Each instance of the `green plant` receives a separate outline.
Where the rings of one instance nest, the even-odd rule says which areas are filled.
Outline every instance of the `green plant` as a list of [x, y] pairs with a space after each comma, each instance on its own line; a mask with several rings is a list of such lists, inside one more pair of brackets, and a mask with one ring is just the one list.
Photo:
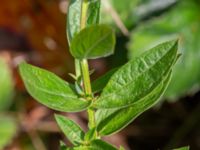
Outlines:
[[1, 134], [0, 143], [0, 149], [2, 149], [13, 140], [11, 139], [16, 135], [17, 129], [17, 125], [15, 120], [13, 116], [7, 114], [8, 109], [12, 103], [14, 92], [14, 88], [11, 71], [4, 59], [0, 58], [0, 105], [0, 136]]
[[[142, 23], [136, 28], [132, 32], [131, 40], [129, 43], [129, 58], [134, 59], [132, 58], [137, 57], [145, 51], [154, 46], [165, 41], [176, 37], [180, 37], [179, 46], [179, 51], [181, 52], [182, 56], [177, 64], [174, 69], [172, 77], [172, 81], [169, 85], [164, 96], [172, 101], [176, 101], [179, 98], [183, 96], [187, 93], [193, 93], [199, 91], [200, 83], [200, 68], [198, 64], [200, 63], [200, 30], [199, 25], [200, 27], [199, 10], [199, 1], [193, 0], [183, 0], [178, 2], [173, 7], [157, 17], [152, 17], [148, 20]], [[183, 15], [176, 15], [180, 13], [181, 11]]]
[[185, 146], [183, 147], [182, 147], [174, 149], [175, 150], [189, 150], [191, 148], [189, 146]]
[[138, 116], [146, 110], [150, 108], [157, 103], [165, 90], [170, 80], [173, 65], [178, 58], [177, 51], [178, 42], [175, 40], [163, 43], [153, 48], [139, 57], [132, 60], [120, 68], [112, 70], [92, 83], [90, 81], [90, 73], [87, 59], [94, 59], [107, 56], [114, 53], [115, 38], [114, 31], [109, 27], [105, 25], [99, 25], [100, 4], [100, 0], [71, 0], [68, 13], [67, 32], [70, 47], [70, 51], [75, 60], [75, 66], [76, 74], [72, 75], [75, 80], [75, 84], [71, 84], [61, 79], [54, 74], [45, 70], [30, 65], [25, 63], [20, 64], [19, 70], [28, 92], [37, 100], [48, 107], [58, 111], [71, 112], [78, 112], [87, 110], [88, 114], [88, 125], [89, 129], [86, 133], [73, 121], [61, 115], [55, 115], [56, 121], [69, 140], [74, 144], [74, 148], [67, 148], [65, 144], [61, 143], [61, 149], [86, 150], [116, 150], [117, 148], [101, 140], [101, 137], [110, 135], [120, 131], [124, 128]]
[[8, 109], [10, 106], [12, 102], [13, 94], [14, 96], [13, 91], [14, 91], [13, 88], [13, 84], [11, 72], [8, 66], [5, 61], [1, 58], [0, 59], [0, 72], [1, 76], [0, 81], [0, 104], [1, 102], [0, 109], [0, 113]]
[[15, 118], [5, 113], [2, 113], [1, 111], [0, 116], [0, 133], [1, 137], [0, 144], [0, 148], [1, 150], [5, 148], [5, 146], [11, 143], [14, 136], [15, 136], [18, 129], [17, 128], [17, 124], [15, 119], [13, 119]]

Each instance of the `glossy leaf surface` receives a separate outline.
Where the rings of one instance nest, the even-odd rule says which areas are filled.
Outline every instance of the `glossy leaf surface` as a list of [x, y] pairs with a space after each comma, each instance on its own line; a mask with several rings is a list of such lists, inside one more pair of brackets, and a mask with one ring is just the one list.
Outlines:
[[132, 60], [122, 67], [113, 75], [108, 83], [104, 89], [101, 95], [94, 105], [98, 108], [120, 108], [129, 106], [138, 101], [142, 99], [154, 90], [167, 74], [172, 67], [177, 58], [177, 41], [170, 41], [165, 43], [164, 43], [157, 46], [142, 55], [142, 56]]
[[63, 116], [59, 115], [55, 115], [56, 120], [59, 126], [66, 136], [74, 145], [78, 145], [84, 141], [84, 133], [82, 129], [73, 121]]
[[21, 63], [19, 69], [20, 67], [20, 73], [26, 87], [31, 96], [35, 98], [36, 100], [50, 108], [60, 111], [71, 112], [75, 112], [83, 110], [87, 108], [90, 104], [90, 102], [79, 98], [71, 87], [71, 85], [58, 77], [54, 74], [43, 69], [24, 63]]
[[162, 82], [148, 95], [144, 98], [142, 100], [138, 101], [131, 106], [126, 108], [118, 109], [101, 109], [96, 112], [97, 127], [97, 131], [98, 131], [100, 135], [107, 135], [112, 134], [124, 128], [142, 113], [156, 104], [159, 100], [161, 96], [165, 90], [170, 80], [171, 74], [172, 73], [170, 73], [163, 82]]
[[[68, 40], [71, 41], [74, 36], [79, 32], [80, 32], [81, 27], [81, 8], [82, 0], [71, 0], [68, 8], [67, 23], [67, 31], [66, 31], [68, 36]], [[89, 9], [87, 11], [87, 22], [86, 20], [87, 26], [88, 26], [96, 24], [99, 22], [99, 18], [100, 4], [100, 0], [91, 0], [87, 2], [87, 4]]]
[[81, 8], [82, 0], [70, 0], [69, 7], [68, 6], [67, 24], [66, 33], [67, 31], [68, 40], [71, 41], [74, 35], [80, 31], [81, 17]]
[[83, 58], [89, 59], [93, 59], [110, 55], [114, 53], [115, 39], [115, 35], [113, 29], [105, 25], [94, 25], [84, 29], [74, 37], [72, 41], [70, 50], [72, 55], [76, 58], [79, 59], [85, 59]]
[[113, 69], [109, 71], [102, 76], [92, 82], [92, 91], [95, 93], [102, 91], [103, 89], [106, 85], [110, 79], [113, 74], [118, 70], [118, 68], [114, 68], [116, 69]]
[[[178, 100], [178, 97], [183, 96], [188, 93], [193, 93], [200, 89], [200, 66], [199, 68], [200, 60], [200, 30], [199, 25], [200, 27], [200, 22], [199, 13], [200, 7], [195, 0], [183, 1], [178, 1], [177, 5], [176, 5], [166, 12], [155, 19], [154, 17], [147, 22], [141, 23], [139, 27], [134, 30], [129, 43], [129, 58], [134, 59], [132, 58], [138, 57], [142, 53], [149, 50], [149, 48], [153, 47], [158, 44], [175, 37], [180, 37], [179, 50], [182, 55], [180, 59], [174, 68], [173, 73], [172, 80], [167, 90], [166, 89], [165, 97], [172, 100]], [[181, 15], [176, 15], [180, 13], [181, 11]]]

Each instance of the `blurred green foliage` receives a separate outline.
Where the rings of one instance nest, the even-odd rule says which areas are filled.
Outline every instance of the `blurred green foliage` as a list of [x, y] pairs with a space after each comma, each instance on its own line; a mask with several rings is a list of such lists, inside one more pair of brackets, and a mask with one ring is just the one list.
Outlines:
[[131, 26], [132, 22], [129, 18], [131, 17], [132, 13], [132, 12], [136, 6], [138, 4], [139, 0], [122, 0], [124, 1], [120, 0], [111, 0], [111, 4], [113, 8], [114, 7], [116, 10], [118, 14], [119, 12], [120, 17], [125, 24], [127, 26]]
[[12, 100], [13, 94], [13, 85], [11, 73], [6, 63], [1, 59], [0, 60], [0, 105], [1, 103], [0, 107], [0, 111], [5, 110], [10, 106]]
[[117, 14], [126, 26], [129, 27], [134, 23], [136, 18], [131, 16], [135, 13], [132, 13], [134, 9], [137, 5], [139, 0], [112, 0], [108, 1], [104, 0], [106, 1], [102, 1], [102, 6], [101, 21], [104, 22], [112, 24], [113, 26], [117, 26], [116, 25], [113, 19], [113, 14], [108, 15], [108, 13], [112, 12], [109, 10], [112, 9], [117, 12]]
[[189, 91], [193, 90], [199, 86], [200, 80], [200, 66], [199, 68], [200, 60], [200, 22], [199, 13], [200, 7], [195, 0], [182, 0], [175, 6], [170, 10], [166, 12], [162, 15], [156, 18], [154, 18], [146, 22], [141, 23], [141, 25], [136, 28], [132, 33], [131, 40], [129, 44], [129, 59], [139, 56], [143, 52], [148, 49], [166, 40], [176, 37], [180, 38], [180, 46], [179, 48], [182, 55], [180, 59], [175, 67], [172, 80], [170, 85], [166, 93], [166, 97], [171, 99], [175, 99], [180, 96], [181, 96]]
[[[131, 34], [130, 41], [128, 45], [129, 53], [128, 55], [129, 59], [135, 58], [141, 54], [145, 51], [164, 41], [169, 40], [176, 38], [180, 38], [179, 48], [182, 55], [180, 59], [175, 67], [172, 80], [170, 85], [167, 90], [165, 95], [167, 99], [173, 100], [177, 100], [179, 97], [192, 92], [196, 92], [199, 88], [200, 78], [200, 66], [199, 68], [200, 60], [200, 22], [199, 13], [200, 8], [198, 0], [183, 0], [179, 1], [175, 0], [169, 0], [165, 1], [157, 0], [138, 0], [134, 1], [130, 0], [126, 0], [126, 2], [118, 0], [113, 0], [109, 3], [116, 11], [123, 22], [127, 28], [132, 29]], [[108, 15], [106, 17], [106, 11], [103, 15], [102, 20], [108, 22], [113, 22], [113, 18]]]
[[188, 146], [184, 146], [186, 147], [182, 147], [174, 149], [175, 150], [189, 150], [191, 148]]
[[16, 132], [17, 128], [15, 120], [11, 117], [10, 117], [7, 115], [2, 115], [1, 113], [0, 118], [0, 149], [3, 149], [8, 143], [9, 145], [9, 141], [10, 143], [12, 139], [16, 134]]
[[[127, 28], [131, 30], [134, 27], [142, 20], [146, 18], [147, 18], [155, 13], [159, 13], [174, 4], [178, 0], [164, 0], [166, 1], [160, 0], [115, 0], [108, 0], [110, 1], [103, 0], [102, 3], [102, 15], [101, 19], [103, 23], [104, 22], [112, 24], [114, 26], [116, 26], [116, 20], [112, 17], [116, 17], [116, 15], [118, 16]], [[109, 13], [110, 15], [107, 14]]]
[[7, 114], [3, 114], [8, 109], [11, 104], [13, 96], [13, 83], [12, 76], [10, 70], [8, 66], [3, 59], [0, 59], [0, 105], [1, 103], [0, 108], [0, 149], [2, 149], [9, 143], [16, 133], [17, 127], [15, 122], [12, 117], [8, 116]]

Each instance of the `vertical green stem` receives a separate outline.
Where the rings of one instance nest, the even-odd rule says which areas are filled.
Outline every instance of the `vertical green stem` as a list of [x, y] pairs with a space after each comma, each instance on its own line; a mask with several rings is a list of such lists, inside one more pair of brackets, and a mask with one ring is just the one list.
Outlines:
[[92, 93], [90, 79], [89, 68], [88, 63], [86, 59], [82, 59], [80, 62], [81, 66], [82, 76], [84, 85], [85, 93], [87, 98], [90, 99], [92, 98]]
[[[88, 3], [87, 5], [88, 0], [82, 0], [81, 16], [80, 20], [81, 18], [80, 25], [80, 30], [84, 29], [86, 26], [87, 15]], [[80, 61], [79, 59], [75, 59], [75, 65], [76, 77], [77, 77], [81, 76], [81, 69], [80, 64], [81, 66]]]
[[[84, 59], [80, 61], [82, 73], [83, 82], [84, 86], [85, 94], [86, 94], [86, 98], [89, 100], [93, 100], [93, 97], [92, 92], [90, 79], [89, 68], [88, 63], [86, 59]], [[95, 110], [92, 108], [90, 108], [87, 110], [88, 114], [89, 124], [89, 128], [92, 128], [96, 126], [95, 121]]]
[[86, 27], [87, 21], [87, 16], [88, 4], [88, 0], [82, 0], [82, 4], [81, 13], [81, 29], [84, 29]]
[[[85, 94], [86, 94], [86, 98], [89, 100], [93, 100], [93, 97], [92, 92], [90, 79], [89, 68], [88, 63], [86, 59], [84, 59], [80, 61], [82, 73], [83, 82], [84, 86]], [[95, 123], [95, 113], [94, 109], [90, 108], [88, 108], [87, 113], [88, 111], [89, 128], [92, 128], [96, 126]]]
[[77, 78], [81, 76], [81, 71], [80, 64], [80, 60], [76, 59], [75, 60], [75, 70], [76, 76]]
[[89, 128], [97, 127], [96, 126], [95, 115], [95, 111], [91, 108], [89, 108], [87, 112], [88, 112], [89, 120]]
[[[80, 61], [81, 71], [83, 80], [84, 88], [87, 99], [92, 100], [93, 100], [93, 98], [91, 86], [90, 76], [89, 72], [89, 68], [88, 63], [86, 59], [84, 59]], [[88, 4], [88, 0], [82, 0], [81, 17], [81, 29], [84, 29], [86, 27], [87, 23], [87, 16]], [[92, 128], [96, 126], [95, 123], [95, 111], [91, 108], [89, 108], [88, 111], [89, 127], [90, 128]]]
[[[81, 71], [83, 79], [84, 84], [84, 88], [86, 96], [92, 98], [92, 93], [90, 79], [89, 70], [88, 63], [86, 59], [81, 59], [83, 60], [80, 60]], [[86, 27], [87, 19], [88, 2], [88, 0], [82, 0], [81, 16], [81, 29], [84, 29]]]

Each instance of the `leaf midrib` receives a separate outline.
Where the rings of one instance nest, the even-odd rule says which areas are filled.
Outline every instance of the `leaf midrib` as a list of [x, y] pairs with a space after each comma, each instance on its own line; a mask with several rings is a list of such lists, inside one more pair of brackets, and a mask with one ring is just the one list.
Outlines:
[[[139, 113], [132, 118], [131, 120], [127, 121], [126, 122], [124, 126], [124, 127], [128, 125], [129, 123], [133, 121], [134, 117], [135, 118], [143, 112], [147, 110], [148, 108], [149, 110], [150, 105], [154, 105], [156, 102], [157, 101], [159, 100], [163, 93], [166, 88], [167, 87], [171, 77], [171, 73], [170, 72], [169, 78], [164, 79], [156, 88], [158, 89], [154, 89], [153, 93], [154, 91], [152, 98], [153, 96], [155, 100], [153, 101], [149, 101], [144, 99], [149, 99], [151, 93], [148, 94], [150, 95], [146, 95], [143, 99], [144, 101], [141, 106], [141, 101], [138, 101], [136, 102], [132, 105], [130, 105], [130, 108], [123, 108], [115, 111], [106, 116], [102, 117], [104, 118], [100, 120], [98, 124], [101, 124], [99, 123], [103, 120], [106, 120], [109, 116], [117, 112], [122, 111], [125, 109], [131, 109], [135, 107], [136, 105], [137, 107], [137, 109], [141, 109], [141, 107], [146, 108], [140, 113]], [[99, 131], [103, 132], [106, 129], [105, 126]], [[115, 133], [120, 130], [123, 128], [121, 128], [114, 132]]]
[[[60, 97], [67, 98], [77, 99], [79, 98], [74, 95], [70, 95], [70, 96], [63, 93], [61, 94], [59, 94], [55, 92], [47, 90], [38, 86], [32, 82], [28, 80], [26, 80], [27, 84], [34, 86], [35, 88], [40, 90], [46, 93], [57, 96], [62, 96]], [[28, 88], [29, 90], [29, 87]]]
[[112, 35], [112, 31], [111, 31], [106, 34], [101, 38], [94, 43], [86, 52], [84, 56], [84, 57], [88, 57], [87, 56], [93, 49], [99, 45], [102, 45], [98, 43], [100, 43], [106, 39], [111, 33]]
[[[125, 85], [119, 89], [112, 93], [106, 94], [105, 97], [102, 92], [102, 94], [103, 96], [99, 98], [101, 99], [97, 100], [100, 101], [102, 99], [106, 99], [108, 97], [112, 97], [112, 95], [117, 95], [114, 93], [118, 93], [116, 92], [121, 91], [122, 88], [123, 88], [123, 89], [132, 84], [135, 80], [130, 81], [128, 84]], [[146, 70], [145, 71], [140, 73], [137, 77], [136, 79], [137, 79], [143, 74], [147, 72], [152, 68], [154, 67], [152, 66], [154, 66], [162, 59], [170, 52], [170, 50], [168, 51], [161, 57], [159, 58], [161, 59], [159, 59], [151, 66]], [[144, 97], [143, 95], [142, 99]], [[173, 49], [173, 46], [172, 47]]]
[[[76, 140], [74, 141], [72, 140], [71, 139], [70, 137], [70, 141], [75, 142], [75, 141], [79, 142], [82, 142], [84, 140], [76, 134], [77, 132], [77, 131], [72, 128], [71, 128], [66, 125], [62, 126], [64, 127], [69, 130], [67, 131], [70, 132], [74, 135], [75, 135]], [[82, 129], [78, 126], [72, 125], [74, 127], [80, 131], [78, 133], [84, 133], [80, 130]], [[71, 119], [70, 121], [72, 122]], [[68, 134], [67, 132], [66, 134]], [[74, 123], [74, 122], [73, 121], [73, 123]]]

